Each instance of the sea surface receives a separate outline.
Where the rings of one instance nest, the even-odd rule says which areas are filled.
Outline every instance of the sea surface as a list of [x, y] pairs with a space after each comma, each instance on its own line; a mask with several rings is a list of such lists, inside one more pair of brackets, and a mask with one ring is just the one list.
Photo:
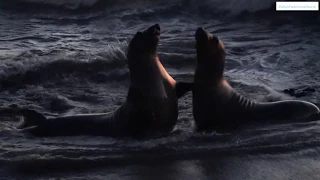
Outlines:
[[[227, 54], [225, 73], [226, 78], [234, 88], [245, 96], [257, 101], [273, 101], [287, 99], [301, 99], [320, 104], [320, 12], [275, 12], [275, 0], [116, 0], [0, 0], [0, 108], [6, 108], [11, 105], [24, 106], [50, 116], [113, 111], [124, 101], [128, 87], [128, 70], [125, 56], [129, 40], [137, 31], [142, 30], [156, 23], [160, 24], [162, 33], [159, 48], [159, 56], [166, 69], [177, 80], [192, 80], [195, 67], [195, 30], [200, 26], [215, 34], [225, 43]], [[174, 132], [166, 137], [139, 141], [128, 138], [120, 139], [101, 137], [71, 137], [37, 138], [18, 132], [15, 128], [19, 118], [0, 115], [0, 179], [149, 179], [216, 179], [221, 180], [264, 179], [297, 180], [320, 179], [320, 126], [318, 122], [300, 123], [292, 123], [259, 127], [248, 127], [236, 132], [222, 134], [216, 133], [203, 134], [194, 132], [194, 124], [192, 112], [191, 93], [179, 100], [179, 119]]]

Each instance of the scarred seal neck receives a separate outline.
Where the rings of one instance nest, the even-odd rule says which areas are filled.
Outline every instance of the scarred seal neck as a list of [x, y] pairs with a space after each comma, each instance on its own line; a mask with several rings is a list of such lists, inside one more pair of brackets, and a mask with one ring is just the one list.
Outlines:
[[134, 61], [136, 63], [129, 64], [130, 74], [130, 89], [134, 89], [136, 91], [134, 92], [138, 92], [143, 96], [164, 97], [166, 97], [166, 93], [163, 82], [163, 77], [165, 73], [163, 71], [164, 69], [157, 55], [153, 54], [149, 54], [149, 55], [144, 56], [139, 59]]

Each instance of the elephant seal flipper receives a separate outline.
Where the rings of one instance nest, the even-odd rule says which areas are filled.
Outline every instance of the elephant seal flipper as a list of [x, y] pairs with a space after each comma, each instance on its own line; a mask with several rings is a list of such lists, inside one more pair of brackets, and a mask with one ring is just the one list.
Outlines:
[[187, 92], [192, 91], [194, 84], [195, 83], [183, 82], [177, 82], [175, 87], [176, 93], [176, 95], [178, 99], [180, 98], [187, 93]]
[[295, 100], [290, 100], [264, 103], [260, 102], [255, 102], [243, 96], [230, 86], [228, 82], [223, 77], [226, 52], [223, 42], [217, 37], [199, 27], [195, 33], [197, 57], [197, 64], [194, 77], [194, 86], [192, 91], [193, 95], [193, 114], [198, 130], [209, 130], [222, 128], [225, 129], [237, 127], [247, 124], [281, 123], [294, 122], [304, 122], [310, 119], [316, 118], [320, 111], [318, 107], [310, 102]]

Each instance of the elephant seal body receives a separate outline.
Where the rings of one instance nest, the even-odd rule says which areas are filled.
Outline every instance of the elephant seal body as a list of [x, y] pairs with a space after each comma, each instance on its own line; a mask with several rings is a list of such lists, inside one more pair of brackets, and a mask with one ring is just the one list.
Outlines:
[[160, 26], [157, 24], [150, 27], [146, 30], [142, 32], [137, 32], [130, 43], [127, 55], [130, 74], [130, 84], [126, 100], [123, 103], [115, 112], [96, 114], [83, 114], [68, 116], [64, 116], [52, 118], [47, 118], [33, 110], [23, 109], [19, 111], [22, 116], [22, 122], [17, 128], [28, 132], [36, 136], [68, 136], [85, 135], [108, 136], [117, 137], [121, 136], [144, 137], [148, 135], [153, 135], [170, 132], [174, 127], [176, 123], [178, 115], [178, 99], [190, 90], [190, 84], [181, 82], [177, 83], [167, 72], [162, 65], [157, 54], [157, 47], [160, 36]]
[[197, 60], [197, 65], [194, 77], [193, 100], [193, 114], [198, 130], [231, 130], [237, 128], [242, 125], [250, 123], [255, 123], [259, 124], [268, 123], [280, 123], [298, 121], [306, 121], [312, 115], [319, 113], [319, 108], [313, 104], [305, 101], [292, 100], [264, 103], [255, 102], [244, 97], [234, 90], [223, 77], [226, 52], [223, 43], [216, 37], [199, 27], [195, 35], [196, 40]]

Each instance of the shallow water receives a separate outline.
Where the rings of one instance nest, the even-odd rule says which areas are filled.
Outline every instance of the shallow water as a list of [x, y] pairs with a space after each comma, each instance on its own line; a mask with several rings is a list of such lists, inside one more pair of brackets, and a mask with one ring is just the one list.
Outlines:
[[[274, 0], [248, 1], [197, 0], [145, 1], [141, 0], [129, 2], [123, 0], [115, 2], [75, 0], [61, 1], [20, 0], [8, 1], [0, 0], [0, 104], [2, 109], [14, 104], [29, 107], [50, 116], [65, 114], [101, 112], [112, 111], [123, 102], [128, 88], [128, 72], [125, 55], [128, 41], [136, 32], [156, 23], [160, 23], [162, 32], [159, 48], [159, 55], [165, 67], [172, 76], [179, 80], [192, 80], [195, 62], [194, 33], [199, 25], [217, 35], [226, 44], [227, 56], [225, 75], [233, 87], [247, 97], [260, 101], [271, 101], [283, 99], [298, 99], [305, 100], [318, 104], [320, 97], [318, 89], [320, 85], [319, 72], [320, 66], [319, 55], [320, 37], [319, 14], [308, 12], [274, 12]], [[267, 127], [249, 127], [237, 132], [226, 134], [199, 134], [193, 132], [193, 120], [190, 92], [179, 103], [179, 121], [176, 128], [178, 132], [162, 138], [137, 141], [130, 139], [117, 139], [98, 137], [79, 137], [35, 138], [16, 131], [14, 127], [17, 122], [17, 118], [1, 116], [0, 135], [0, 173], [4, 179], [28, 179], [43, 178], [92, 179], [319, 179], [319, 122], [267, 126]], [[283, 89], [299, 89], [308, 88], [314, 90], [297, 97], [293, 97], [283, 93]]]

